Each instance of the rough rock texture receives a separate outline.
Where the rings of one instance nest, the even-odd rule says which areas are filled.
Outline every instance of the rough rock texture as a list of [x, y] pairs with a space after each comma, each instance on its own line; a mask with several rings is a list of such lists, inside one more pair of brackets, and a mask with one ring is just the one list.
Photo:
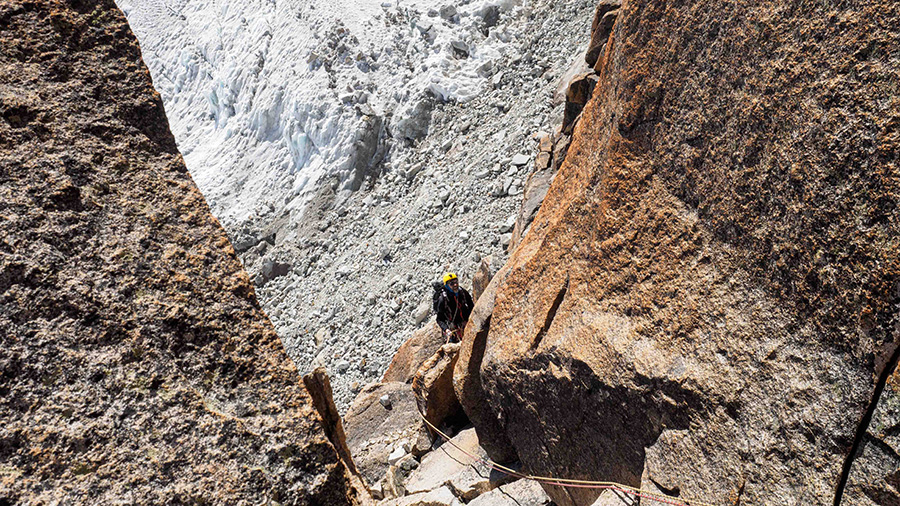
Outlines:
[[224, 233], [186, 171], [135, 40], [113, 2], [5, 1], [0, 4], [0, 340], [0, 504], [257, 504], [275, 501], [285, 504], [348, 504], [357, 502], [345, 468], [324, 433], [296, 371], [257, 302], [252, 287]]
[[530, 480], [520, 479], [483, 494], [470, 501], [467, 505], [472, 506], [543, 506], [551, 504], [551, 499], [544, 491], [539, 483]]
[[428, 492], [423, 492], [389, 500], [379, 503], [383, 506], [462, 506], [463, 503], [455, 496], [449, 488], [444, 487], [439, 488]]
[[888, 377], [878, 404], [872, 414], [872, 418], [867, 430], [861, 437], [860, 452], [853, 463], [844, 497], [843, 504], [863, 505], [872, 504], [883, 506], [900, 504], [900, 371], [896, 367], [893, 373]]
[[424, 456], [419, 466], [410, 476], [404, 487], [408, 493], [415, 494], [437, 489], [442, 486], [448, 486], [457, 497], [466, 503], [482, 494], [510, 482], [511, 478], [501, 473], [492, 471], [482, 459], [488, 457], [479, 444], [478, 438], [472, 427], [464, 430], [452, 438], [453, 444], [445, 443], [439, 448]]
[[[418, 368], [446, 342], [439, 327], [434, 321], [413, 332], [412, 336], [400, 346], [382, 378], [381, 382], [402, 382], [407, 383], [411, 382]], [[430, 300], [426, 302], [430, 309]]]
[[473, 301], [477, 302], [483, 292], [484, 292], [491, 280], [496, 263], [491, 256], [482, 258], [478, 270], [473, 277], [472, 282], [472, 293]]
[[342, 420], [334, 402], [330, 380], [324, 367], [320, 367], [303, 376], [303, 382], [312, 400], [313, 405], [321, 418], [324, 432], [349, 471], [354, 474], [358, 473], [347, 445], [346, 436], [343, 426]]
[[[539, 150], [535, 160], [533, 172], [529, 176], [524, 187], [522, 203], [520, 207], [510, 240], [510, 250], [514, 250], [523, 236], [527, 232], [545, 197], [555, 174], [560, 164], [552, 160], [554, 144], [553, 139], [548, 135], [544, 135], [539, 142]], [[561, 134], [555, 138], [561, 141]]]
[[585, 55], [585, 61], [589, 67], [593, 68], [596, 64], [600, 55], [604, 49], [610, 34], [617, 15], [617, 11], [621, 4], [621, 0], [600, 0], [597, 4], [591, 28], [591, 37], [588, 49]]
[[[417, 410], [415, 400], [410, 385], [398, 382], [370, 384], [363, 388], [344, 417], [344, 425], [351, 454], [358, 469], [370, 487], [378, 484], [390, 466], [388, 460], [389, 455], [396, 449], [405, 445], [413, 445], [425, 430]], [[386, 396], [388, 400], [385, 404], [380, 400]]]
[[508, 268], [504, 267], [494, 276], [482, 295], [475, 304], [463, 337], [453, 375], [453, 385], [456, 396], [468, 418], [473, 424], [481, 445], [492, 460], [502, 463], [506, 463], [518, 460], [515, 450], [509, 441], [505, 431], [496, 419], [494, 410], [488, 405], [486, 395], [483, 388], [480, 369], [485, 351], [497, 289], [508, 273]]
[[418, 409], [425, 419], [433, 425], [439, 427], [447, 422], [460, 417], [463, 413], [453, 387], [453, 374], [460, 348], [460, 343], [449, 343], [444, 345], [419, 368], [412, 382], [412, 389], [416, 399]]
[[[857, 433], [887, 363], [892, 369], [900, 329], [900, 228], [898, 222], [900, 103], [897, 98], [900, 4], [890, 1], [792, 2], [729, 0], [682, 2], [635, 0], [624, 4], [599, 64], [600, 79], [576, 129], [565, 160], [531, 229], [508, 262], [509, 273], [499, 287], [479, 372], [494, 417], [530, 473], [648, 486], [717, 504], [831, 504], [857, 446]], [[591, 504], [598, 492], [547, 490], [559, 505]], [[466, 402], [478, 395], [460, 395], [467, 412], [483, 409]], [[878, 488], [884, 472], [862, 478]]]

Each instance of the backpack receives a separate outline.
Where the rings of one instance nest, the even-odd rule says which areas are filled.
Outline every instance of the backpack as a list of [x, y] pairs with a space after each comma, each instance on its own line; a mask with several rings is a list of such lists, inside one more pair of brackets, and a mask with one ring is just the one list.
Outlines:
[[440, 282], [433, 282], [432, 285], [433, 289], [434, 289], [432, 301], [432, 309], [435, 315], [438, 313], [439, 305], [440, 298], [443, 292], [443, 287], [444, 285]]

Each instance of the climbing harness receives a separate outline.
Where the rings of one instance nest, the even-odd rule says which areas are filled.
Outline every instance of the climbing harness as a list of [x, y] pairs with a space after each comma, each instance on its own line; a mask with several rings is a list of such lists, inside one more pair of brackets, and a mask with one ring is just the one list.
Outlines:
[[425, 424], [458, 451], [496, 471], [520, 479], [527, 479], [548, 485], [569, 488], [578, 488], [608, 490], [615, 491], [644, 499], [674, 506], [714, 506], [708, 503], [669, 496], [662, 494], [648, 491], [613, 482], [577, 480], [527, 475], [496, 463], [491, 460], [482, 458], [461, 448], [452, 441], [450, 437], [442, 432], [425, 418], [420, 411], [422, 418]]

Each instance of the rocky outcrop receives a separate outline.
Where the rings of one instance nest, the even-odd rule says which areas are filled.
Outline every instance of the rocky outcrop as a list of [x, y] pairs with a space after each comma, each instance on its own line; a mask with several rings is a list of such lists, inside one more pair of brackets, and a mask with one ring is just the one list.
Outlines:
[[431, 440], [422, 423], [410, 385], [397, 382], [370, 384], [363, 388], [344, 417], [344, 425], [347, 437], [347, 442], [355, 463], [368, 484], [378, 491], [381, 481], [391, 466], [390, 457], [395, 451], [401, 456], [412, 451], [418, 452], [429, 449]]
[[[512, 255], [498, 289], [484, 343], [483, 359], [461, 357], [457, 369], [481, 376], [456, 382], [467, 386], [460, 400], [478, 429], [486, 420], [502, 433], [493, 443], [512, 445], [528, 473], [580, 479], [608, 480], [719, 504], [828, 504], [845, 491], [842, 477], [849, 473], [846, 504], [857, 491], [878, 505], [895, 500], [881, 491], [897, 486], [890, 460], [866, 459], [870, 447], [890, 457], [891, 423], [872, 428], [872, 400], [890, 401], [879, 387], [896, 363], [900, 267], [898, 217], [900, 110], [888, 83], [895, 81], [900, 4], [884, 1], [831, 4], [702, 0], [688, 3], [637, 0], [623, 4], [606, 47], [598, 59], [599, 77], [593, 96], [583, 110], [565, 159], [530, 230]], [[546, 489], [560, 505], [591, 505], [598, 491]], [[849, 472], [868, 461], [878, 472]], [[479, 430], [482, 444], [487, 447], [494, 430]]]
[[505, 431], [496, 418], [495, 412], [489, 405], [483, 386], [480, 369], [486, 348], [497, 289], [508, 274], [508, 268], [504, 267], [494, 276], [482, 295], [475, 304], [460, 345], [459, 353], [453, 374], [453, 386], [458, 400], [468, 418], [473, 424], [481, 445], [492, 460], [502, 463], [518, 460], [515, 450], [508, 439]]
[[600, 55], [603, 51], [608, 40], [621, 4], [621, 0], [600, 0], [597, 4], [591, 28], [591, 37], [588, 50], [585, 55], [585, 61], [589, 67], [595, 67], [598, 61]]
[[451, 423], [462, 416], [462, 409], [456, 397], [453, 386], [453, 373], [457, 360], [460, 347], [460, 343], [449, 343], [444, 345], [431, 357], [425, 361], [417, 372], [412, 382], [412, 389], [415, 396], [419, 413], [430, 423], [436, 427], [440, 427], [443, 423]]
[[[445, 343], [445, 339], [438, 324], [434, 321], [413, 332], [412, 336], [402, 344], [393, 357], [391, 362], [382, 378], [381, 382], [402, 382], [407, 383], [411, 382], [418, 368]], [[427, 311], [431, 311], [431, 300], [426, 300]]]
[[263, 504], [354, 504], [361, 498], [350, 486], [347, 471], [329, 441], [294, 368], [255, 297], [254, 290], [225, 235], [187, 173], [137, 45], [123, 17], [110, 0], [93, 1], [0, 1], [0, 336], [0, 504]]

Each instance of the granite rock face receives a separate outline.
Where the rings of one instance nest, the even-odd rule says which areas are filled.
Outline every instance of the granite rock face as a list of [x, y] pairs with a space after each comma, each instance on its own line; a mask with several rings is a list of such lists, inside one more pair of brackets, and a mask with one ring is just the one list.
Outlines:
[[[867, 421], [874, 395], [896, 364], [900, 299], [900, 173], [896, 155], [900, 142], [900, 103], [897, 98], [900, 4], [891, 1], [799, 2], [702, 0], [695, 2], [625, 1], [598, 64], [599, 79], [575, 129], [572, 144], [529, 233], [513, 253], [498, 289], [480, 363], [460, 359], [456, 372], [477, 370], [492, 422], [500, 427], [529, 473], [579, 479], [610, 480], [719, 504], [832, 504], [850, 470], [867, 462], [883, 471], [891, 461], [853, 459], [862, 444], [887, 452], [893, 430], [874, 431]], [[856, 491], [878, 504], [891, 504], [889, 495], [874, 499], [886, 487], [896, 487], [896, 472], [853, 472], [845, 501]], [[558, 505], [592, 504], [598, 492], [546, 489]], [[466, 411], [484, 412], [470, 401], [481, 396], [459, 395]]]
[[111, 1], [0, 1], [0, 339], [0, 504], [257, 504], [275, 501], [284, 504], [354, 504], [361, 498], [349, 483], [348, 473], [328, 439], [293, 366], [285, 353], [223, 231], [187, 173], [137, 45], [123, 17]]

